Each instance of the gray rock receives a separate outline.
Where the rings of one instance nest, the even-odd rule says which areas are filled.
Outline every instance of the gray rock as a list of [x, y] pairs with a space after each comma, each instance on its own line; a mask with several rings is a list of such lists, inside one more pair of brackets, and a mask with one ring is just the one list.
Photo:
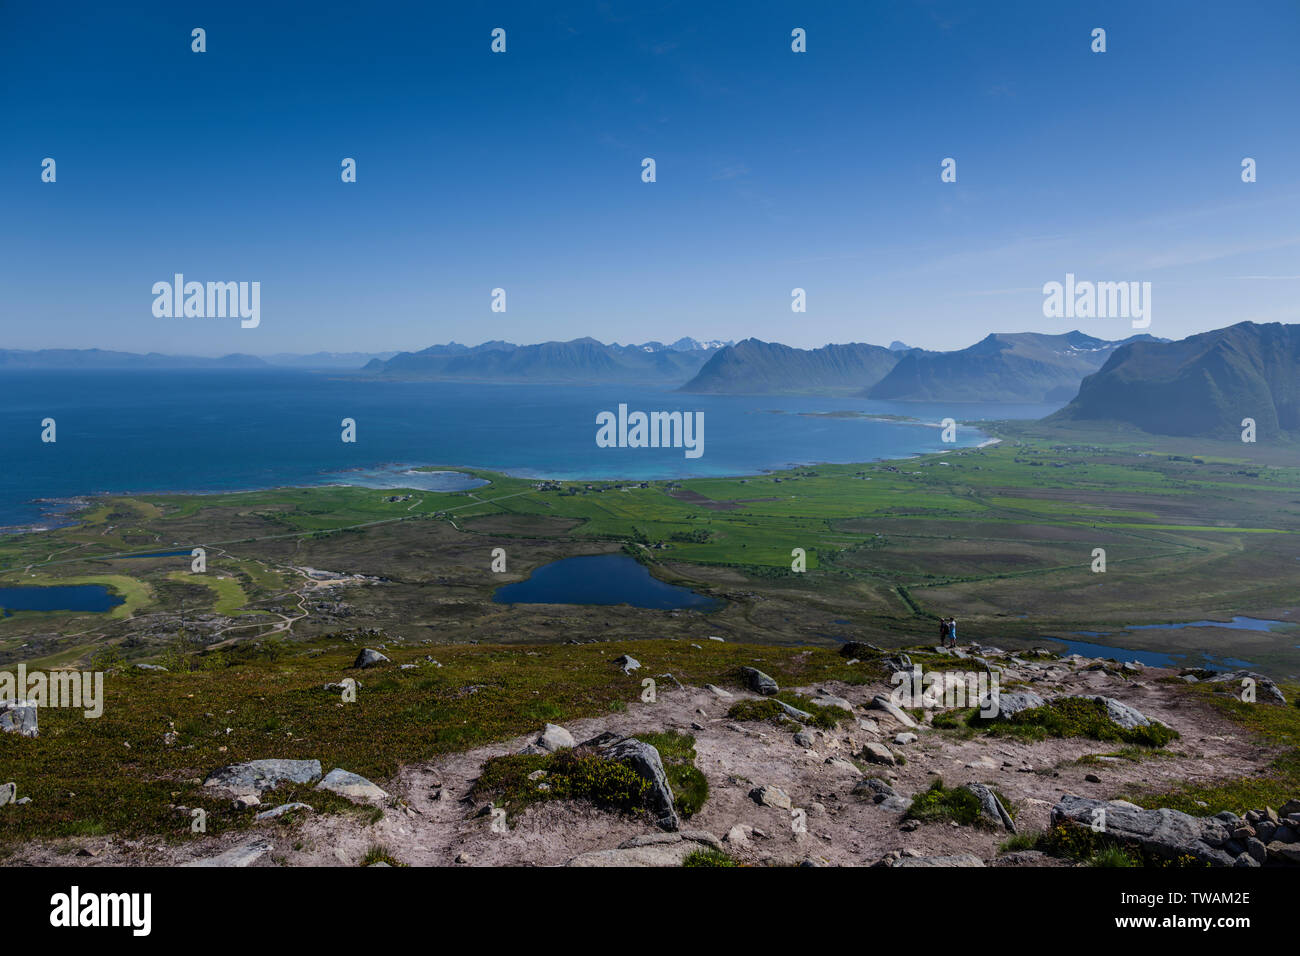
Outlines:
[[897, 734], [894, 739], [895, 745], [907, 745], [913, 743], [920, 738], [914, 733], [909, 731]]
[[1022, 711], [1044, 706], [1046, 702], [1042, 697], [1031, 691], [1018, 691], [1014, 692], [987, 695], [979, 701], [980, 713], [991, 713], [996, 718], [1007, 719]]
[[561, 749], [575, 747], [575, 741], [569, 731], [561, 726], [548, 723], [539, 737], [535, 741], [536, 745], [549, 752], [554, 752]]
[[818, 696], [811, 699], [811, 703], [824, 707], [834, 707], [852, 713], [854, 709], [851, 703], [847, 699], [832, 694], [823, 689], [817, 689]]
[[268, 840], [256, 840], [240, 845], [210, 858], [195, 860], [183, 865], [187, 867], [247, 867], [272, 850], [273, 846]]
[[1300, 864], [1300, 844], [1286, 843], [1275, 840], [1267, 845], [1266, 850], [1268, 862], [1276, 864]]
[[0, 785], [0, 806], [14, 802], [16, 797], [16, 783], [11, 782]]
[[747, 687], [753, 692], [768, 696], [778, 693], [779, 687], [776, 681], [771, 677], [763, 672], [752, 667], [742, 667], [740, 671], [742, 679]]
[[322, 775], [319, 760], [262, 759], [223, 767], [210, 774], [204, 781], [205, 787], [217, 787], [236, 792], [261, 792], [275, 788], [284, 782], [299, 783], [309, 783]]
[[623, 763], [631, 768], [651, 784], [651, 805], [656, 824], [665, 830], [676, 831], [681, 827], [674, 805], [674, 797], [665, 772], [659, 752], [650, 744], [631, 738], [625, 738], [603, 748], [601, 752], [606, 758]]
[[731, 699], [734, 695], [728, 691], [725, 690], [712, 684], [706, 684], [704, 687], [720, 699]]
[[274, 808], [257, 813], [254, 819], [260, 821], [277, 818], [291, 811], [304, 809], [309, 812], [314, 812], [313, 808], [309, 805], [301, 802], [293, 802], [280, 805]]
[[642, 666], [640, 662], [628, 655], [624, 654], [614, 660], [613, 663], [624, 671], [625, 674], [629, 674]]
[[34, 738], [38, 736], [38, 728], [37, 705], [33, 702], [22, 699], [14, 700], [13, 699], [0, 700], [0, 732], [17, 733], [23, 737]]
[[972, 854], [957, 854], [959, 855], [920, 857], [903, 857], [890, 864], [894, 868], [929, 867], [984, 867], [985, 863], [981, 858]]
[[358, 655], [353, 664], [353, 668], [368, 668], [373, 667], [385, 662], [389, 662], [391, 660], [381, 653], [375, 650], [367, 648], [362, 650]]
[[907, 729], [914, 729], [918, 726], [913, 718], [886, 697], [878, 695], [874, 697], [871, 703], [871, 708], [883, 711]]
[[790, 796], [783, 789], [769, 785], [764, 785], [751, 790], [749, 796], [761, 805], [787, 810], [791, 809], [792, 803]]
[[1121, 842], [1135, 842], [1145, 851], [1155, 856], [1170, 860], [1189, 855], [1202, 863], [1231, 867], [1235, 861], [1233, 856], [1215, 847], [1210, 841], [1221, 842], [1225, 834], [1223, 822], [1210, 818], [1198, 818], [1182, 812], [1166, 808], [1145, 810], [1119, 801], [1104, 801], [1065, 794], [1051, 810], [1051, 822], [1053, 826], [1069, 821], [1084, 826], [1102, 825], [1107, 835]]
[[778, 699], [773, 698], [774, 702], [778, 705], [786, 715], [796, 720], [805, 722], [812, 720], [812, 715], [809, 713], [784, 702]]
[[1017, 832], [1012, 819], [992, 789], [986, 785], [977, 783], [964, 784], [961, 789], [965, 789], [975, 795], [980, 802], [982, 816], [995, 826], [1000, 826], [1013, 834]]
[[388, 799], [388, 793], [367, 779], [358, 775], [335, 767], [316, 785], [315, 789], [329, 791], [354, 801], [369, 802], [378, 802]]
[[870, 762], [891, 765], [896, 763], [895, 757], [887, 747], [877, 742], [865, 742], [859, 754], [860, 757]]
[[806, 749], [812, 749], [815, 744], [815, 739], [813, 734], [806, 730], [802, 730], [794, 734], [794, 741], [796, 745]]

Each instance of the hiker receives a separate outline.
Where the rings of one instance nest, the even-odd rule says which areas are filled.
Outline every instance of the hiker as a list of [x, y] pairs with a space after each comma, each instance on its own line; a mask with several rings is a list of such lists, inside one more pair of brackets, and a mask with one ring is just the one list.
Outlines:
[[956, 647], [958, 643], [957, 636], [957, 623], [955, 618], [948, 618], [948, 631], [952, 646]]
[[948, 620], [941, 618], [940, 621], [940, 630], [941, 646], [947, 646], [950, 632], [949, 627]]

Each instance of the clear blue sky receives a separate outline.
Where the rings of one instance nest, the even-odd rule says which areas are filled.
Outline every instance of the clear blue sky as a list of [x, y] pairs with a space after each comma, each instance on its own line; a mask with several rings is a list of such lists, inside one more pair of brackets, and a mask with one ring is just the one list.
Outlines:
[[[1300, 3], [1087, 2], [655, 3], [226, 3], [0, 4], [0, 348], [89, 347], [180, 353], [417, 349], [436, 342], [538, 341], [591, 335], [607, 342], [755, 336], [805, 347], [850, 340], [960, 349], [991, 331], [1084, 331], [1115, 338], [1132, 333], [1125, 321], [1044, 319], [1041, 285], [1065, 277], [1153, 282], [1153, 335], [1176, 337], [1242, 320], [1300, 321]], [[179, 272], [194, 280], [262, 282], [262, 326], [247, 331], [231, 320], [154, 318], [150, 286]], [[808, 314], [790, 313], [790, 289], [807, 289]], [[940, 160], [958, 159], [958, 183], [940, 183]], [[491, 288], [507, 289], [508, 313], [489, 312]], [[357, 158], [358, 183], [340, 182], [342, 157]], [[490, 30], [507, 29], [508, 53], [490, 53]], [[791, 28], [807, 29], [808, 53], [790, 52]], [[1109, 52], [1090, 52], [1090, 30], [1105, 27]], [[208, 53], [190, 52], [190, 30], [206, 28]], [[1241, 183], [1240, 161], [1257, 159], [1259, 182]], [[640, 160], [655, 157], [659, 181], [641, 183]], [[58, 183], [40, 182], [40, 161], [56, 158]]]

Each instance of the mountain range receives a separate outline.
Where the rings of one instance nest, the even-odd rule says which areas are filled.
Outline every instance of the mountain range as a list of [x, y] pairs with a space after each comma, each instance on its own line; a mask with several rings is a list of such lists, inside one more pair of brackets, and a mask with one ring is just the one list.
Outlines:
[[496, 340], [472, 347], [455, 344], [436, 345], [417, 352], [402, 352], [386, 360], [372, 360], [362, 372], [380, 378], [474, 382], [549, 384], [621, 384], [675, 387], [689, 381], [718, 350], [731, 343], [704, 343], [685, 338], [669, 345], [653, 342], [632, 345], [604, 344], [590, 337], [564, 342], [554, 341], [522, 346]]

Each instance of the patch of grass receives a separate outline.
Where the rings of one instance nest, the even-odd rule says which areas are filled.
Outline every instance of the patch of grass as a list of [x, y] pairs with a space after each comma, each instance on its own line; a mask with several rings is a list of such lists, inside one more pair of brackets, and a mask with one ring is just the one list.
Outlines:
[[976, 712], [967, 718], [968, 725], [986, 729], [991, 733], [1035, 740], [1077, 737], [1151, 747], [1163, 747], [1179, 736], [1176, 730], [1158, 723], [1126, 729], [1111, 721], [1103, 702], [1071, 697], [1052, 701], [1043, 706], [1020, 711], [1006, 720], [983, 718]]
[[[588, 753], [563, 750], [553, 754], [537, 755], [509, 755], [490, 759], [484, 764], [474, 792], [479, 796], [494, 795], [496, 804], [507, 810], [508, 817], [512, 817], [533, 803], [555, 799], [582, 799], [604, 808], [633, 812], [646, 809], [651, 784], [625, 764]], [[541, 770], [545, 775], [533, 780], [528, 776]]]
[[1039, 840], [1039, 834], [1025, 832], [1011, 835], [999, 844], [999, 853], [1005, 853], [1035, 849]]
[[683, 859], [682, 867], [736, 867], [740, 865], [735, 859], [720, 851], [709, 848], [702, 848], [691, 852]]
[[975, 825], [981, 818], [980, 800], [969, 790], [945, 787], [941, 778], [936, 778], [928, 789], [915, 797], [904, 815], [904, 819], [913, 819], [924, 822], [953, 821], [963, 825]]
[[408, 865], [401, 862], [391, 855], [390, 851], [382, 845], [373, 845], [368, 850], [359, 863], [360, 867], [370, 866], [381, 862], [393, 867], [404, 867]]
[[727, 715], [730, 719], [741, 721], [767, 721], [779, 724], [784, 723], [796, 724], [802, 722], [787, 714], [777, 702], [778, 700], [809, 714], [811, 718], [801, 723], [807, 723], [822, 729], [831, 730], [848, 714], [838, 708], [814, 704], [810, 699], [784, 690], [773, 697], [741, 700], [731, 706]]

